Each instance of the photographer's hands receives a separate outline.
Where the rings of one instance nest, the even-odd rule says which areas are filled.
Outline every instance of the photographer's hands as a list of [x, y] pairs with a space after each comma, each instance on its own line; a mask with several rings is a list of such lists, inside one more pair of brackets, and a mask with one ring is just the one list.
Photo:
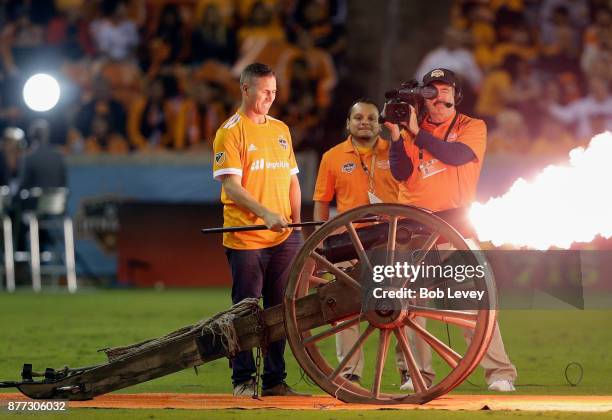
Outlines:
[[412, 134], [412, 138], [416, 137], [420, 130], [415, 109], [411, 104], [410, 107], [410, 119], [407, 126], [405, 123], [400, 124], [400, 125], [389, 122], [385, 122], [384, 125], [389, 131], [391, 136], [391, 141], [398, 141], [401, 137], [401, 131], [402, 129], [406, 130]]
[[411, 110], [410, 114], [410, 118], [409, 122], [408, 129], [413, 136], [416, 137], [420, 130], [417, 117], [417, 113], [415, 109], [412, 105], [409, 105]]
[[400, 133], [400, 126], [396, 124], [386, 121], [385, 123], [384, 121], [384, 126], [388, 129], [390, 133], [391, 139], [394, 142], [399, 140], [401, 136]]

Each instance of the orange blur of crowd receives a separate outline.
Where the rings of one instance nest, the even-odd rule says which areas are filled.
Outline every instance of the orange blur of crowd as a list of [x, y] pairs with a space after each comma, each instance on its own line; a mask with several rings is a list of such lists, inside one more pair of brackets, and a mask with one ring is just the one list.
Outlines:
[[445, 44], [465, 49], [479, 70], [479, 77], [467, 85], [474, 95], [472, 110], [475, 115], [485, 120], [489, 127], [488, 152], [510, 152], [536, 154], [563, 154], [577, 146], [585, 145], [592, 136], [606, 130], [612, 130], [612, 97], [609, 92], [612, 79], [612, 13], [609, 0], [587, 0], [501, 0], [481, 1], [455, 0], [450, 12], [451, 29], [446, 32]]
[[66, 153], [80, 154], [176, 151], [196, 152], [210, 149], [216, 128], [237, 109], [240, 99], [238, 77], [244, 67], [254, 61], [265, 62], [274, 69], [278, 82], [277, 100], [271, 113], [291, 126], [294, 145], [308, 147], [333, 99], [332, 94], [337, 81], [336, 66], [345, 51], [343, 12], [338, 10], [336, 1], [268, 0], [42, 0], [14, 1], [2, 2], [0, 45], [2, 92], [0, 96], [0, 122], [2, 126], [26, 126], [28, 115], [14, 101], [6, 100], [10, 85], [25, 78], [36, 59], [49, 54], [59, 61], [60, 74], [72, 95], [60, 111], [66, 128], [61, 142]]

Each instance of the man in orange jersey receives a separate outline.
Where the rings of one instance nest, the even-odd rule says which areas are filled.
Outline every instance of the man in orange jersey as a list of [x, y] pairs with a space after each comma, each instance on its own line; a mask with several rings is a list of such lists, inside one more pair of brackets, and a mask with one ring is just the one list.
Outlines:
[[[239, 110], [218, 129], [214, 142], [213, 177], [222, 182], [221, 200], [224, 205], [224, 227], [246, 225], [265, 224], [269, 230], [224, 233], [223, 241], [232, 275], [232, 302], [237, 303], [246, 298], [263, 298], [264, 309], [281, 303], [291, 263], [303, 243], [301, 232], [287, 228], [288, 222], [300, 222], [301, 191], [297, 175], [298, 171], [288, 127], [282, 122], [267, 115], [276, 95], [276, 77], [267, 65], [255, 63], [247, 66], [242, 73], [240, 79], [242, 102]], [[284, 357], [285, 339], [269, 343], [264, 359], [264, 372], [262, 376], [262, 395], [300, 395], [285, 383], [286, 375]], [[252, 351], [242, 351], [232, 360], [234, 396], [253, 396], [256, 392], [254, 377], [256, 370]]]
[[[381, 126], [378, 121], [379, 113], [377, 105], [369, 99], [359, 99], [351, 106], [346, 122], [346, 128], [349, 134], [347, 139], [330, 149], [323, 155], [319, 169], [314, 196], [314, 220], [329, 220], [329, 204], [335, 195], [338, 213], [363, 205], [379, 202], [393, 203], [397, 201], [399, 185], [390, 172], [389, 155], [389, 142], [380, 137]], [[338, 359], [342, 361], [359, 337], [359, 326], [353, 326], [342, 331], [336, 335], [336, 350]], [[347, 379], [358, 382], [363, 374], [364, 358], [361, 348], [350, 360], [342, 374]]]
[[[474, 201], [486, 145], [486, 124], [482, 121], [456, 112], [455, 105], [461, 98], [461, 91], [458, 79], [453, 72], [439, 67], [425, 74], [422, 84], [434, 86], [438, 92], [437, 97], [424, 100], [426, 113], [420, 124], [413, 108], [407, 125], [402, 128], [389, 122], [385, 123], [391, 134], [390, 166], [393, 175], [400, 183], [399, 202], [437, 211], [466, 207]], [[514, 384], [517, 374], [505, 351], [497, 323], [491, 343], [481, 362], [490, 390], [506, 392], [515, 390]], [[421, 338], [414, 338], [415, 347], [426, 348], [426, 351], [416, 351], [416, 359], [427, 385], [431, 385], [434, 373], [431, 364], [431, 352], [428, 346], [424, 346]], [[402, 390], [414, 390], [412, 382], [404, 368]], [[469, 342], [473, 332], [465, 328], [464, 335]], [[471, 240], [471, 248], [478, 249], [476, 242]], [[422, 318], [417, 318], [421, 324], [426, 321]]]

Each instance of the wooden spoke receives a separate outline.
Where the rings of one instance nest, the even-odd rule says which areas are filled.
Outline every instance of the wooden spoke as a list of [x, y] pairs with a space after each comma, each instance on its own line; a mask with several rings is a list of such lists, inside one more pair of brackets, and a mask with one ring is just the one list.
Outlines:
[[384, 368], [385, 362], [387, 355], [390, 337], [391, 330], [387, 329], [380, 330], [378, 351], [377, 356], [376, 363], [376, 367], [371, 391], [374, 398], [379, 398], [380, 394], [380, 387]]
[[315, 251], [311, 252], [311, 256], [316, 262], [320, 264], [326, 269], [334, 275], [336, 279], [344, 283], [348, 286], [360, 291], [361, 287], [358, 282], [343, 271], [338, 268], [332, 263], [324, 257]]
[[441, 235], [436, 231], [430, 235], [422, 246], [420, 252], [418, 253], [413, 265], [417, 266], [421, 264], [421, 263], [425, 258], [428, 253], [435, 244]]
[[394, 329], [395, 334], [402, 350], [408, 370], [414, 386], [416, 394], [427, 391], [427, 387], [418, 366], [417, 365], [409, 345], [406, 337], [404, 333], [403, 327], [399, 327]]
[[350, 360], [354, 355], [363, 345], [365, 341], [375, 329], [372, 325], [368, 325], [367, 329], [363, 332], [355, 343], [337, 367], [328, 377], [331, 382], [335, 381], [336, 379], [344, 369]]
[[473, 312], [454, 310], [446, 310], [426, 307], [418, 306], [409, 306], [409, 311], [414, 315], [436, 320], [468, 328], [475, 329], [478, 316], [477, 312]]
[[[431, 249], [436, 243], [440, 236], [440, 234], [436, 231], [430, 235], [420, 248], [420, 252], [418, 252], [415, 259], [412, 263], [413, 266], [419, 266], [423, 261]], [[400, 287], [406, 287], [408, 283], [414, 279], [407, 278]]]
[[314, 343], [333, 335], [341, 331], [359, 323], [360, 321], [360, 315], [359, 315], [349, 320], [344, 321], [328, 329], [314, 335], [305, 338], [302, 343], [305, 345]]
[[386, 265], [391, 266], [393, 265], [395, 261], [396, 239], [397, 232], [398, 216], [393, 216], [389, 222], [389, 226], [387, 246], [387, 252]]
[[345, 225], [352, 243], [356, 250], [360, 260], [365, 267], [367, 267], [370, 273], [374, 272], [370, 261], [361, 242], [353, 224], [353, 223], [349, 222], [349, 223]]
[[317, 286], [328, 283], [330, 281], [323, 278], [316, 276], [311, 275], [307, 277], [308, 284], [311, 286]]
[[431, 346], [450, 367], [454, 369], [462, 358], [462, 356], [460, 355], [447, 345], [411, 319], [406, 319], [406, 325], [411, 328], [426, 342]]

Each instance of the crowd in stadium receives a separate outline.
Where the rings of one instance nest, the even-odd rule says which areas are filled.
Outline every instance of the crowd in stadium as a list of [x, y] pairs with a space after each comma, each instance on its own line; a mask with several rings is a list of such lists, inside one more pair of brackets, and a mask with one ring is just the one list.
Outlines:
[[236, 79], [245, 66], [255, 60], [266, 62], [276, 70], [279, 82], [278, 95], [272, 114], [283, 119], [291, 126], [295, 146], [318, 135], [320, 120], [332, 101], [332, 92], [337, 80], [336, 71], [345, 51], [344, 21], [346, 16], [346, 3], [337, 1], [328, 2], [256, 0], [129, 1], [115, 0], [89, 1], [60, 0], [12, 1], [0, 2], [2, 78], [0, 112], [0, 126], [25, 126], [29, 117], [21, 104], [21, 95], [15, 88], [22, 85], [24, 76], [51, 63], [58, 63], [69, 96], [59, 123], [55, 121], [54, 143], [63, 143], [67, 153], [107, 153], [124, 154], [133, 151], [182, 150], [196, 151], [210, 148], [216, 130], [223, 121], [234, 112], [240, 97]]
[[[15, 126], [26, 129], [33, 116], [22, 104], [20, 89], [26, 76], [39, 69], [60, 67], [64, 99], [52, 122], [52, 140], [70, 154], [107, 153], [117, 154], [165, 150], [195, 151], [210, 150], [216, 129], [235, 109], [240, 98], [236, 80], [244, 66], [254, 61], [265, 62], [277, 72], [278, 96], [271, 113], [290, 125], [295, 149], [321, 148], [324, 131], [322, 121], [334, 99], [334, 89], [345, 68], [347, 0], [154, 0], [146, 1], [128, 0], [5, 0], [0, 2], [0, 128]], [[541, 153], [567, 149], [590, 138], [595, 133], [612, 128], [612, 97], [609, 89], [612, 78], [612, 14], [609, 0], [454, 0], [450, 12], [450, 28], [445, 32], [443, 43], [423, 57], [416, 73], [419, 79], [428, 68], [447, 67], [464, 78], [465, 99], [459, 110], [484, 119], [489, 126], [489, 150]]]
[[451, 10], [451, 28], [445, 34], [444, 44], [424, 58], [417, 73], [425, 72], [433, 62], [457, 71], [464, 77], [468, 101], [463, 106], [472, 109], [474, 114], [486, 121], [489, 127], [488, 150], [512, 150], [520, 152], [549, 153], [558, 150], [565, 151], [590, 139], [595, 134], [612, 128], [612, 97], [609, 92], [612, 79], [612, 12], [608, 0], [502, 0], [480, 1], [456, 0]]

